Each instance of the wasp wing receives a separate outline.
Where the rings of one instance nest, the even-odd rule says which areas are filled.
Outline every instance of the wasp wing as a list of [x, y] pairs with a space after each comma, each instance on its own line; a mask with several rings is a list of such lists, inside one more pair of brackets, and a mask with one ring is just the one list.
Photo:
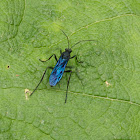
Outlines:
[[68, 61], [67, 59], [62, 59], [62, 56], [61, 56], [58, 61], [51, 74], [49, 80], [49, 82], [51, 86], [55, 86], [61, 79], [63, 75], [64, 71]]

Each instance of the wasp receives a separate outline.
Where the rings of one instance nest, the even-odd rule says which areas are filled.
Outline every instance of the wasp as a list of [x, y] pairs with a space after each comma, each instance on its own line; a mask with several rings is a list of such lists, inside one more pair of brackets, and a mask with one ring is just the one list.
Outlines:
[[68, 67], [67, 65], [70, 59], [76, 58], [76, 60], [78, 63], [82, 63], [83, 62], [79, 61], [78, 62], [77, 55], [75, 55], [71, 57], [70, 55], [72, 51], [72, 48], [78, 44], [85, 41], [96, 41], [94, 40], [83, 40], [79, 41], [76, 43], [70, 48], [69, 45], [69, 41], [68, 37], [63, 30], [60, 29], [66, 37], [68, 42], [68, 49], [67, 47], [63, 53], [60, 49], [60, 54], [61, 54], [58, 60], [55, 54], [54, 54], [49, 57], [50, 58], [45, 61], [43, 61], [39, 59], [41, 62], [45, 62], [49, 60], [54, 56], [57, 63], [56, 63], [55, 67], [51, 67], [49, 66], [46, 68], [40, 81], [36, 87], [30, 95], [30, 96], [35, 92], [42, 81], [45, 75], [47, 70], [50, 69], [52, 69], [52, 71], [49, 78], [49, 83], [51, 87], [52, 85], [52, 87], [56, 85], [61, 79], [64, 73], [65, 72], [66, 72], [70, 73], [67, 83], [66, 95], [65, 100], [65, 104], [67, 101], [67, 97], [68, 89], [69, 85], [72, 72], [72, 70], [71, 69], [69, 70], [65, 70], [66, 67], [70, 68], [72, 68], [70, 66]]

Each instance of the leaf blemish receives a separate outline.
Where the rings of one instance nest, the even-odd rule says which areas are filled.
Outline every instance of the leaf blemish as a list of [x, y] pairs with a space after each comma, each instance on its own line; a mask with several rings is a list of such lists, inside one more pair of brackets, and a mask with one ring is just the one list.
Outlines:
[[29, 100], [28, 96], [28, 92], [30, 94], [32, 92], [28, 90], [30, 89], [25, 89], [25, 96], [26, 100]]
[[108, 83], [108, 82], [109, 81], [105, 81], [106, 86], [108, 87], [112, 84]]
[[44, 124], [44, 122], [46, 121], [42, 120], [41, 119], [41, 124], [45, 125]]

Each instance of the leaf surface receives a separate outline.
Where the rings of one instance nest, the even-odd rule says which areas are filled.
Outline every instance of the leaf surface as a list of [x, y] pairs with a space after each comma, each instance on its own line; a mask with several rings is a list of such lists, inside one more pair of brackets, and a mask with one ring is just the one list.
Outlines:
[[[0, 19], [0, 84], [0, 140], [11, 139], [25, 139], [29, 140], [46, 139], [119, 139], [140, 139], [140, 74], [140, 2], [131, 0], [124, 0], [88, 1], [81, 0], [77, 1], [39, 0], [15, 0], [11, 1], [0, 1], [1, 14]], [[36, 92], [30, 97], [28, 96], [34, 89], [39, 82], [47, 66], [55, 66], [56, 62], [54, 58], [45, 63], [41, 63], [38, 59], [47, 60], [52, 54], [56, 54], [59, 59], [60, 55], [60, 49], [64, 50], [67, 46], [67, 42], [66, 38], [60, 30], [61, 28], [68, 35], [71, 46], [80, 40], [89, 39], [95, 40], [95, 42], [84, 42], [75, 46], [72, 50], [71, 56], [77, 55], [79, 61], [84, 61], [80, 65], [73, 59], [69, 61], [68, 66], [74, 66], [68, 92], [68, 99], [66, 104], [64, 104], [67, 82], [69, 74], [64, 74], [62, 79], [58, 85], [54, 87], [49, 87], [49, 76], [52, 70], [48, 70], [43, 81]]]

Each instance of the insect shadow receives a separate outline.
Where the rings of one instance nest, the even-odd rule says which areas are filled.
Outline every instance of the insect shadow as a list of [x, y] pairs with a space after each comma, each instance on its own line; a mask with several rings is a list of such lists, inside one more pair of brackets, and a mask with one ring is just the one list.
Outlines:
[[[66, 95], [65, 100], [65, 104], [67, 101], [67, 97], [68, 89], [69, 85], [72, 72], [71, 68], [72, 68], [71, 66], [67, 66], [68, 61], [71, 59], [75, 58], [78, 63], [84, 63], [80, 61], [78, 61], [77, 56], [78, 55], [75, 55], [71, 57], [70, 55], [72, 51], [72, 48], [78, 44], [85, 41], [96, 41], [94, 40], [83, 40], [79, 41], [70, 48], [69, 45], [69, 41], [68, 37], [63, 30], [60, 29], [66, 37], [68, 42], [68, 49], [67, 47], [63, 53], [60, 49], [60, 54], [61, 54], [59, 58], [59, 61], [57, 58], [55, 54], [51, 55], [46, 61], [43, 61], [39, 59], [41, 62], [45, 62], [49, 60], [54, 56], [57, 63], [56, 63], [55, 67], [52, 67], [48, 66], [44, 72], [42, 77], [40, 81], [36, 87], [30, 95], [30, 96], [35, 92], [42, 81], [46, 73], [47, 69], [52, 69], [52, 71], [50, 75], [49, 80], [50, 86], [54, 86], [60, 81], [62, 77], [64, 72], [70, 73], [67, 83]], [[66, 67], [71, 69], [68, 70], [65, 70]]]

